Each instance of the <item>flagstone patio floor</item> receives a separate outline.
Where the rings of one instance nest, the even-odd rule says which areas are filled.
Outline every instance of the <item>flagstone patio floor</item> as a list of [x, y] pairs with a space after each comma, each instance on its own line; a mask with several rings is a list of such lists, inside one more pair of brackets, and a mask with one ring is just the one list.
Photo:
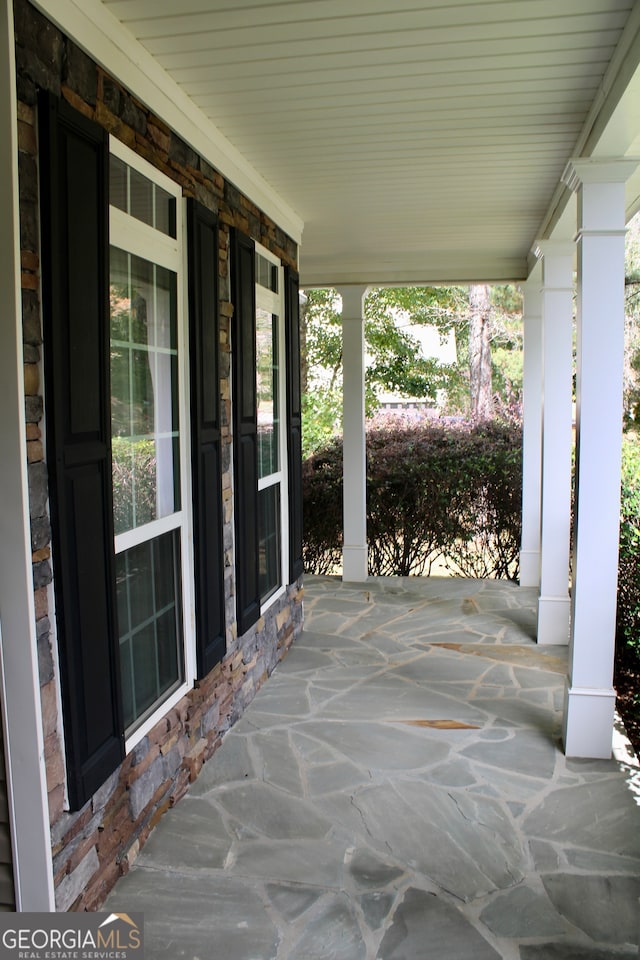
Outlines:
[[593, 960], [638, 956], [640, 873], [640, 769], [622, 737], [610, 761], [567, 760], [562, 753], [560, 737], [567, 648], [535, 646], [536, 594], [510, 583], [439, 578], [377, 579], [357, 584], [310, 576], [305, 583], [305, 632], [232, 729], [185, 798], [161, 820], [128, 875], [119, 880], [105, 909], [145, 913], [146, 960], [498, 960]]

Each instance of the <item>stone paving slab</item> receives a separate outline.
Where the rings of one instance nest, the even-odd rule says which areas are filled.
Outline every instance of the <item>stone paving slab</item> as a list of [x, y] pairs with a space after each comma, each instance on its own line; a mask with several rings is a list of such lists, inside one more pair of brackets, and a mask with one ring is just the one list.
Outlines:
[[534, 642], [536, 594], [509, 583], [438, 578], [378, 579], [352, 585], [328, 578], [306, 578], [305, 631], [287, 658], [261, 690], [183, 800], [161, 820], [127, 876], [118, 881], [105, 909], [145, 913], [147, 958], [202, 960], [595, 960], [638, 956], [640, 877], [640, 769], [630, 751], [620, 761], [567, 761], [559, 748], [567, 649], [537, 648]]

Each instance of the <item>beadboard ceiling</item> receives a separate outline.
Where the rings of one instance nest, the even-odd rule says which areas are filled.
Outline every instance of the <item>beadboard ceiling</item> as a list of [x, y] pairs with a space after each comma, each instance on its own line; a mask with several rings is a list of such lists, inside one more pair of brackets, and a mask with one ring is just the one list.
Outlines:
[[[571, 156], [632, 152], [639, 114], [633, 81], [638, 62], [639, 10], [629, 0], [281, 0], [101, 0], [104, 7], [125, 27], [304, 222], [301, 261], [301, 280], [306, 285], [523, 279], [535, 238], [552, 230], [569, 195], [558, 183]], [[629, 86], [624, 116], [620, 115], [623, 91]]]

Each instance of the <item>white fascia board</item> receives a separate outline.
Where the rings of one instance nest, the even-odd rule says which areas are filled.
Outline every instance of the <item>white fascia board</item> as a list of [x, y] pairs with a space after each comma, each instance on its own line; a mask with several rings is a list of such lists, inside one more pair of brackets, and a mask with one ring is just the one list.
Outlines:
[[166, 123], [223, 176], [230, 181], [266, 214], [299, 245], [302, 235], [303, 221], [193, 102], [151, 55], [98, 0], [33, 0], [36, 7], [132, 93]]
[[310, 263], [305, 267], [304, 258], [300, 268], [300, 285], [302, 289], [323, 288], [334, 288], [342, 286], [361, 285], [368, 287], [403, 286], [464, 285], [480, 283], [499, 284], [524, 282], [529, 272], [526, 258], [500, 258], [495, 261], [470, 260], [457, 263], [437, 261], [426, 256], [424, 266], [395, 267], [386, 265], [349, 263], [343, 263], [337, 271], [334, 267]]

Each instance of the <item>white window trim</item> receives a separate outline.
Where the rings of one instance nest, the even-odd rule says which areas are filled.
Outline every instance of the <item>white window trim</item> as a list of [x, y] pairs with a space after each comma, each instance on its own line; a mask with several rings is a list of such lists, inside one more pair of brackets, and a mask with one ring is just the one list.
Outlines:
[[281, 566], [280, 575], [281, 585], [260, 605], [261, 616], [279, 599], [286, 593], [289, 564], [289, 544], [288, 477], [287, 456], [288, 450], [286, 392], [288, 372], [286, 366], [284, 278], [284, 270], [281, 260], [256, 241], [255, 249], [258, 254], [278, 268], [278, 293], [274, 292], [256, 283], [256, 309], [262, 309], [278, 316], [278, 330], [279, 408], [280, 414], [278, 440], [279, 445], [280, 467], [278, 471], [258, 480], [258, 491], [277, 484], [280, 484], [280, 550]]
[[[112, 239], [110, 244], [149, 261], [153, 256], [153, 262], [174, 272], [179, 273], [182, 269], [181, 242], [161, 233], [155, 228], [114, 207], [110, 207], [109, 219], [110, 229], [110, 237], [126, 238], [126, 246]], [[182, 218], [176, 213], [177, 224]]]
[[160, 186], [176, 199], [176, 238], [170, 237], [114, 207], [110, 207], [110, 245], [172, 270], [177, 275], [178, 420], [180, 443], [180, 464], [181, 508], [172, 514], [116, 536], [114, 542], [116, 554], [171, 530], [180, 529], [183, 656], [182, 664], [184, 680], [124, 741], [127, 755], [149, 732], [193, 687], [196, 675], [194, 587], [191, 476], [191, 432], [189, 397], [189, 361], [187, 285], [187, 249], [186, 205], [180, 186], [114, 138], [110, 136], [110, 150], [118, 158]]
[[[177, 207], [181, 205], [181, 188], [177, 183], [161, 171], [156, 168], [145, 159], [137, 154], [129, 147], [112, 135], [109, 135], [109, 150], [111, 154], [117, 157], [141, 174], [154, 182], [177, 199]], [[180, 231], [176, 230], [178, 238], [177, 243], [180, 239]]]

